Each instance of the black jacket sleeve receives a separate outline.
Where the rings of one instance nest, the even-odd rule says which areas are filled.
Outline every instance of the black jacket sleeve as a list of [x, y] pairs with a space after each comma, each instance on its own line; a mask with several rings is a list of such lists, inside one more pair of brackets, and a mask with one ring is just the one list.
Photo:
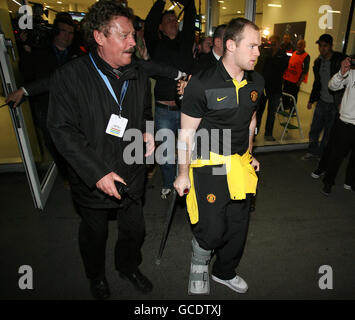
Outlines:
[[191, 50], [195, 39], [195, 26], [196, 12], [195, 1], [191, 0], [186, 3], [186, 4], [184, 12], [184, 16], [182, 32], [182, 36], [183, 36], [185, 41], [185, 45]]
[[157, 62], [153, 60], [151, 60], [137, 59], [137, 64], [144, 69], [144, 70], [149, 77], [165, 77], [169, 78], [174, 79], [178, 76], [178, 69], [162, 62]]
[[180, 48], [181, 55], [185, 63], [185, 72], [191, 73], [190, 69], [192, 68], [193, 62], [193, 58], [192, 51], [193, 45], [195, 38], [195, 27], [196, 11], [195, 2], [192, 0], [188, 0], [186, 3], [184, 13], [182, 33], [178, 36], [182, 37], [182, 45]]
[[47, 122], [48, 129], [55, 144], [58, 150], [88, 187], [94, 188], [96, 183], [104, 176], [113, 170], [108, 168], [92, 147], [80, 127], [81, 116], [80, 111], [80, 106], [77, 104], [73, 77], [68, 77], [67, 72], [62, 68], [57, 70], [51, 79], [49, 107]]
[[49, 92], [50, 82], [50, 77], [48, 76], [49, 77], [44, 77], [25, 84], [24, 87], [30, 96], [35, 96], [42, 93]]
[[309, 71], [310, 59], [310, 55], [307, 55], [305, 59], [304, 58], [303, 67], [302, 74], [307, 74]]
[[309, 100], [309, 103], [313, 103], [319, 100], [321, 87], [320, 77], [319, 76], [320, 60], [321, 59], [317, 58], [314, 63], [313, 69], [314, 77], [314, 81], [312, 87], [312, 89]]
[[149, 121], [153, 120], [152, 109], [152, 101], [151, 88], [150, 81], [151, 80], [147, 79], [147, 83], [145, 95], [144, 102], [144, 121]]
[[145, 21], [144, 28], [144, 37], [148, 51], [149, 55], [152, 57], [154, 53], [155, 48], [159, 39], [159, 28], [161, 17], [161, 15], [163, 11], [165, 6], [165, 2], [161, 0], [157, 0], [152, 7], [147, 16]]

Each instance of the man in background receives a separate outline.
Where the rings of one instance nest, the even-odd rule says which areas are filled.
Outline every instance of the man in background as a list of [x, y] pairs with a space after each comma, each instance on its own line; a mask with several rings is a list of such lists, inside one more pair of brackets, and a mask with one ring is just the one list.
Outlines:
[[[313, 70], [314, 74], [314, 81], [308, 104], [306, 109], [311, 110], [314, 102], [317, 102], [314, 112], [309, 135], [309, 145], [306, 154], [301, 158], [304, 160], [322, 156], [324, 149], [328, 142], [331, 129], [338, 112], [338, 107], [341, 103], [342, 91], [333, 91], [328, 88], [328, 84], [333, 75], [339, 71], [341, 65], [341, 61], [346, 57], [342, 53], [333, 51], [333, 39], [331, 35], [327, 34], [322, 34], [317, 42], [320, 55], [314, 62]], [[319, 143], [319, 138], [323, 130], [323, 135], [321, 143]]]
[[[297, 45], [297, 50], [293, 52], [293, 53], [289, 61], [288, 66], [285, 72], [283, 77], [284, 81], [283, 92], [287, 93], [293, 96], [297, 102], [298, 97], [298, 93], [302, 82], [307, 83], [310, 60], [310, 56], [305, 50], [306, 44], [305, 40], [298, 40]], [[284, 97], [284, 109], [291, 109], [293, 103], [288, 97]]]
[[[178, 21], [174, 11], [164, 11], [166, 0], [157, 0], [154, 4], [145, 20], [145, 29], [144, 36], [150, 57], [157, 62], [162, 62], [174, 67], [183, 72], [190, 74], [190, 69], [193, 62], [193, 53], [192, 49], [195, 37], [195, 25], [196, 9], [194, 0], [178, 0], [184, 7], [184, 14], [183, 27], [180, 32]], [[177, 81], [166, 77], [157, 77], [154, 91], [155, 99], [155, 126], [156, 130], [166, 129], [176, 134], [180, 124], [180, 115], [179, 98], [176, 91]], [[176, 175], [175, 154], [165, 153], [163, 159], [158, 159], [162, 175], [163, 182], [160, 195], [162, 199], [166, 199], [171, 193], [173, 187], [173, 183]], [[164, 136], [162, 143], [169, 143]], [[174, 145], [169, 145], [167, 149], [174, 149]]]

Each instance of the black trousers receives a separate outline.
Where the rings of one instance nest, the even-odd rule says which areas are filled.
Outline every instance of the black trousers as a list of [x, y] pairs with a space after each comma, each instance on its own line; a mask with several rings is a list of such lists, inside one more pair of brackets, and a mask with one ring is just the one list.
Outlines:
[[325, 172], [328, 164], [332, 149], [333, 149], [335, 144], [336, 144], [335, 136], [336, 130], [337, 124], [338, 126], [339, 113], [337, 113], [335, 117], [335, 119], [329, 134], [329, 138], [327, 143], [325, 147], [319, 162], [318, 165], [317, 170], [320, 170], [321, 172]]
[[202, 248], [206, 250], [215, 250], [216, 258], [212, 268], [212, 273], [220, 279], [228, 280], [234, 278], [236, 274], [235, 270], [239, 264], [244, 250], [249, 224], [249, 211], [251, 195], [247, 195], [247, 199], [243, 200], [231, 200], [228, 188], [226, 175], [212, 175], [212, 166], [207, 166], [194, 169], [194, 181], [196, 192], [199, 211], [199, 220], [197, 224], [193, 226], [193, 233], [197, 241]]
[[75, 203], [76, 210], [82, 219], [79, 228], [79, 246], [87, 277], [92, 280], [101, 279], [105, 276], [105, 257], [106, 245], [108, 234], [108, 227], [109, 217], [114, 214], [117, 214], [117, 222], [118, 236], [115, 248], [114, 255], [115, 266], [117, 270], [123, 273], [128, 273], [135, 272], [142, 261], [141, 247], [143, 243], [145, 235], [145, 224], [143, 215], [142, 204], [132, 202], [128, 208], [103, 209], [89, 208], [81, 206]]
[[[283, 88], [283, 92], [290, 94], [295, 97], [297, 103], [298, 96], [298, 93], [300, 89], [300, 87], [295, 83], [285, 80], [284, 83]], [[293, 103], [289, 97], [283, 96], [283, 103], [284, 109], [291, 109]]]
[[325, 184], [333, 185], [339, 169], [342, 162], [349, 152], [351, 152], [349, 162], [347, 166], [346, 173], [345, 183], [349, 185], [355, 190], [355, 125], [346, 123], [339, 119], [336, 124], [334, 136], [334, 141], [329, 158], [325, 175], [323, 180]]
[[258, 132], [259, 132], [262, 120], [262, 118], [265, 108], [267, 102], [268, 100], [268, 106], [266, 123], [265, 128], [265, 136], [272, 136], [275, 118], [275, 114], [280, 102], [281, 92], [269, 92], [268, 90], [264, 90], [266, 91], [266, 97], [264, 93], [262, 96], [261, 96], [257, 110], [257, 115], [256, 113], [257, 120], [257, 124]]

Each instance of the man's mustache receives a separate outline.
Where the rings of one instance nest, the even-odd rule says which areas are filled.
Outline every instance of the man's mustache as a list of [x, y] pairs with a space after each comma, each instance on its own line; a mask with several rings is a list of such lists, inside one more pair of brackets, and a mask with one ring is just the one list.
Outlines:
[[130, 48], [124, 51], [124, 53], [134, 53], [135, 52], [135, 48], [133, 47], [131, 48]]

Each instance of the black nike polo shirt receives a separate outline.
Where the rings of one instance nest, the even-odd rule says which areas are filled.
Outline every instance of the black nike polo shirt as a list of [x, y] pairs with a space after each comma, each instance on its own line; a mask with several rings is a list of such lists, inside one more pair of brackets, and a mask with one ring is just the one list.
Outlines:
[[[210, 68], [201, 71], [192, 77], [185, 89], [182, 105], [182, 113], [195, 118], [202, 118], [201, 122], [198, 128], [197, 135], [202, 131], [208, 132], [209, 138], [209, 150], [215, 153], [227, 155], [237, 153], [241, 155], [247, 151], [249, 144], [249, 127], [252, 116], [256, 110], [258, 103], [264, 89], [264, 80], [262, 76], [254, 71], [245, 71], [243, 79], [240, 84], [246, 79], [247, 84], [238, 89], [234, 86], [233, 80], [224, 67], [221, 58], [216, 65]], [[201, 139], [197, 139], [197, 143], [198, 155], [201, 155]], [[223, 139], [223, 129], [230, 129], [230, 131], [225, 131], [225, 135]], [[204, 147], [202, 154], [206, 155]]]

